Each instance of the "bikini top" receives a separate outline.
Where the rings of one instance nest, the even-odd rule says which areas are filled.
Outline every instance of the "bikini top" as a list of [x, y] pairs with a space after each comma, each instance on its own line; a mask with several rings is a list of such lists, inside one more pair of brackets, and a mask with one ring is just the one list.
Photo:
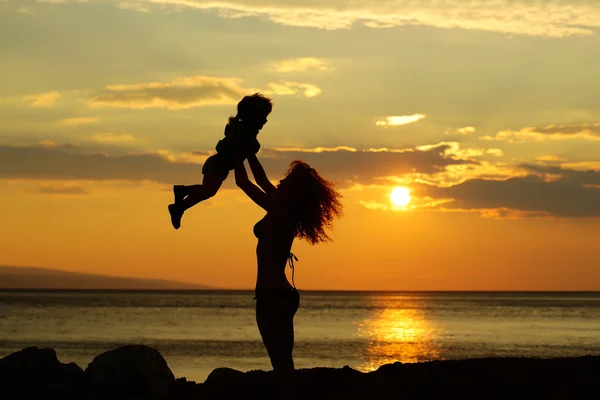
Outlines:
[[[256, 223], [253, 228], [253, 232], [255, 236], [259, 239], [263, 236], [264, 232], [264, 218], [263, 218]], [[287, 260], [292, 272], [292, 284], [295, 289], [294, 275], [295, 271], [294, 265], [294, 261], [298, 261], [298, 259], [294, 254], [290, 252]]]

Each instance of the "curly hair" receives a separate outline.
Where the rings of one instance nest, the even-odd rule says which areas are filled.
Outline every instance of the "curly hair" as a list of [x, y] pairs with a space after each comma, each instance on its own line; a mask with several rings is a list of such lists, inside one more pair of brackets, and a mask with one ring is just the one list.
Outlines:
[[332, 228], [334, 218], [342, 216], [341, 196], [336, 189], [333, 183], [321, 177], [318, 172], [303, 161], [295, 160], [291, 164], [284, 178], [278, 186], [278, 191], [283, 192], [288, 210], [296, 222], [295, 237], [306, 239], [311, 245], [332, 240], [325, 230]]
[[260, 93], [254, 93], [254, 94], [245, 96], [237, 105], [237, 115], [229, 117], [229, 123], [239, 118], [243, 119], [247, 119], [257, 115], [266, 116], [272, 112], [273, 104], [271, 99]]

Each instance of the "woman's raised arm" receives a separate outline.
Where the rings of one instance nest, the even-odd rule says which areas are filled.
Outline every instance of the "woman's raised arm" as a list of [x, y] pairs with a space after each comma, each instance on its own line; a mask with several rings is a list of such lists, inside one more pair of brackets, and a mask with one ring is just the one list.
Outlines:
[[255, 154], [253, 154], [247, 157], [250, 168], [256, 182], [262, 189], [265, 193], [269, 194], [275, 191], [276, 188], [269, 180], [264, 169], [257, 158]]
[[258, 205], [267, 211], [267, 194], [249, 180], [247, 172], [244, 163], [240, 162], [234, 169], [236, 185], [242, 189], [247, 196], [251, 199]]

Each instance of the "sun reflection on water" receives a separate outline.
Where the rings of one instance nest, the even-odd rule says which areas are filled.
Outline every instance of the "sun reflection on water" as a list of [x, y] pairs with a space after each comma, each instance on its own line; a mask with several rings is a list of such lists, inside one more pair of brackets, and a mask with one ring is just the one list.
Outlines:
[[373, 316], [359, 324], [357, 336], [368, 340], [368, 344], [360, 356], [363, 361], [356, 366], [357, 370], [365, 372], [376, 370], [382, 365], [398, 361], [403, 362], [415, 362], [436, 359], [440, 359], [440, 348], [435, 345], [435, 339], [438, 335], [438, 330], [431, 321], [427, 319], [422, 310], [411, 308], [390, 308], [381, 310], [377, 310]]

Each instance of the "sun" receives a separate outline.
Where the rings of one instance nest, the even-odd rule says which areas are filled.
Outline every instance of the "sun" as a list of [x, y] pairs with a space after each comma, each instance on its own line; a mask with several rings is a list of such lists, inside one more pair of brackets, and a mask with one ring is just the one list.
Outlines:
[[403, 207], [408, 205], [411, 199], [410, 194], [410, 190], [405, 187], [395, 187], [390, 194], [390, 198], [392, 202], [395, 206]]

